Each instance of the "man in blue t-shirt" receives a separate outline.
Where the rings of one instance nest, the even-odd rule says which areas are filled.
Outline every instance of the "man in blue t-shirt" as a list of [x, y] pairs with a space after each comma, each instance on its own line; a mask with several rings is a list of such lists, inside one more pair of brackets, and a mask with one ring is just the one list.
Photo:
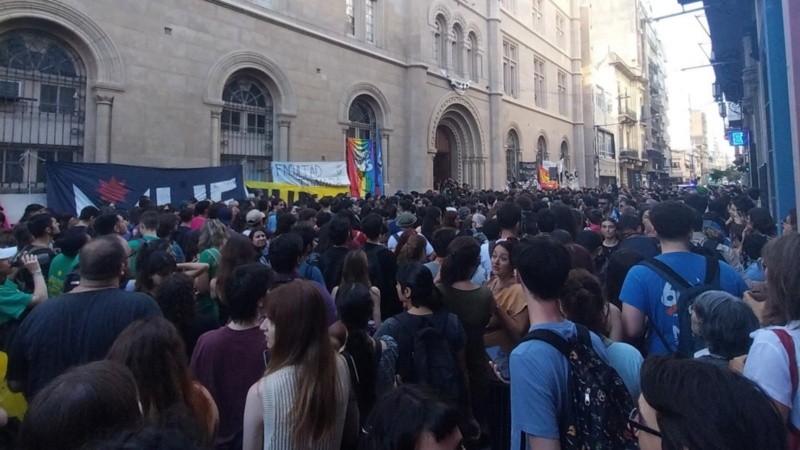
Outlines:
[[[511, 449], [520, 449], [523, 436], [528, 449], [560, 450], [560, 429], [558, 421], [568, 404], [569, 369], [567, 360], [556, 348], [545, 342], [537, 340], [529, 340], [521, 343], [514, 349], [510, 357], [511, 387]], [[514, 250], [512, 258], [527, 299], [527, 306], [532, 330], [544, 329], [552, 331], [569, 340], [577, 335], [577, 330], [574, 323], [565, 319], [561, 312], [559, 304], [559, 293], [566, 281], [571, 267], [571, 259], [564, 245], [547, 235], [532, 239], [529, 243], [520, 243]], [[606, 360], [604, 345], [599, 337], [591, 333], [593, 348], [602, 359]]]
[[[648, 354], [656, 355], [674, 352], [678, 347], [680, 331], [691, 332], [691, 330], [680, 330], [678, 319], [678, 290], [648, 267], [638, 265], [631, 268], [626, 277], [619, 297], [623, 304], [622, 317], [625, 334], [628, 340], [634, 340], [643, 335], [647, 328], [646, 317], [670, 345], [671, 349], [666, 349], [657, 332], [651, 333], [648, 339]], [[706, 258], [690, 251], [690, 239], [692, 234], [695, 210], [678, 201], [666, 201], [656, 205], [650, 212], [650, 220], [660, 241], [662, 254], [655, 258], [666, 264], [690, 284], [697, 285], [702, 284], [705, 278]], [[726, 263], [718, 262], [720, 266], [720, 285], [722, 290], [738, 297], [742, 296], [747, 287], [740, 275]]]

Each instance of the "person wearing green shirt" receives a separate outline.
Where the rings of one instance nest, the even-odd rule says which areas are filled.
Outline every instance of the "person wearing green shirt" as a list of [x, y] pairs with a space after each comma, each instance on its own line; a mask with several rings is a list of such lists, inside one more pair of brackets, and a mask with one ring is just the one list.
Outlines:
[[129, 265], [131, 273], [136, 273], [136, 261], [139, 249], [146, 242], [156, 240], [158, 239], [157, 232], [159, 221], [159, 216], [157, 211], [146, 211], [141, 216], [137, 227], [139, 234], [139, 238], [131, 240], [128, 243], [131, 249], [131, 255]]
[[50, 265], [47, 286], [48, 295], [51, 299], [64, 293], [64, 284], [68, 274], [79, 264], [79, 253], [84, 244], [88, 242], [89, 238], [84, 229], [71, 228], [66, 234], [58, 243], [61, 253], [55, 256]]
[[223, 223], [216, 219], [209, 219], [204, 222], [199, 231], [198, 244], [198, 262], [208, 264], [208, 271], [195, 279], [195, 288], [198, 294], [198, 313], [202, 315], [210, 315], [219, 321], [219, 306], [216, 300], [212, 296], [210, 286], [210, 280], [216, 277], [221, 258], [220, 250], [225, 243], [228, 235], [227, 228]]
[[21, 291], [17, 285], [9, 278], [12, 270], [12, 260], [17, 252], [16, 245], [12, 243], [9, 247], [0, 248], [0, 285], [0, 324], [19, 319], [28, 307], [32, 307], [47, 299], [47, 286], [37, 256], [30, 254], [24, 254], [19, 258], [23, 265], [32, 275], [34, 286], [34, 292], [30, 294]]

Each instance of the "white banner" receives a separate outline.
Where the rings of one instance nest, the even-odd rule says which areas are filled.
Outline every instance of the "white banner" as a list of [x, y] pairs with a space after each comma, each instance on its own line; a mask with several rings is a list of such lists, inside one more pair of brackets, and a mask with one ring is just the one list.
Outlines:
[[272, 162], [271, 166], [272, 174], [272, 181], [275, 183], [282, 183], [297, 186], [349, 186], [350, 182], [347, 173], [346, 162]]

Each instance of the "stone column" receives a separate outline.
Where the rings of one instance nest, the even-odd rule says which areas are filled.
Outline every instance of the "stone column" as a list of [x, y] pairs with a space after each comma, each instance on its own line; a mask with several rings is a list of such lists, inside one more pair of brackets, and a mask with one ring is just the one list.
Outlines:
[[385, 131], [381, 131], [380, 135], [382, 163], [383, 172], [384, 190], [390, 185], [388, 173], [389, 173], [389, 133]]
[[279, 128], [278, 139], [279, 140], [278, 145], [277, 160], [273, 156], [273, 160], [284, 162], [290, 161], [289, 148], [289, 136], [291, 121], [287, 118], [279, 118], [277, 122]]
[[96, 124], [95, 147], [95, 163], [111, 163], [111, 141], [113, 96], [97, 94], [93, 97], [96, 103]]
[[213, 108], [210, 113], [211, 117], [211, 143], [210, 162], [211, 166], [220, 166], [221, 146], [221, 139], [220, 135], [221, 131], [221, 114], [222, 110], [218, 108]]

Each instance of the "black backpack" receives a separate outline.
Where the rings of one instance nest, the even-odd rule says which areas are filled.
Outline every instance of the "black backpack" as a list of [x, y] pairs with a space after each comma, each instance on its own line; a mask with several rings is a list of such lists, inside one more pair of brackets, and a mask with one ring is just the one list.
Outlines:
[[[539, 329], [529, 332], [522, 341], [539, 340], [547, 343], [555, 348], [567, 358], [569, 374], [567, 387], [568, 399], [566, 407], [559, 418], [560, 440], [561, 449], [624, 450], [638, 448], [635, 437], [628, 427], [628, 418], [635, 405], [626, 387], [617, 372], [601, 358], [594, 349], [589, 331], [586, 327], [576, 324], [577, 334], [573, 339], [567, 340], [551, 330]], [[526, 448], [524, 432], [521, 441], [521, 449]]]
[[424, 324], [415, 330], [415, 326], [406, 312], [395, 317], [412, 339], [413, 344], [411, 358], [410, 377], [406, 376], [403, 380], [404, 383], [416, 383], [425, 384], [432, 388], [444, 398], [456, 404], [461, 404], [463, 389], [464, 385], [456, 356], [443, 331], [447, 323], [447, 313], [436, 313], [429, 317], [423, 317]]
[[654, 258], [644, 260], [640, 264], [650, 269], [671, 285], [677, 291], [677, 307], [679, 332], [678, 339], [678, 349], [674, 348], [659, 329], [651, 323], [650, 327], [667, 350], [672, 353], [677, 353], [689, 357], [693, 357], [694, 353], [703, 347], [701, 339], [696, 339], [691, 329], [691, 318], [688, 310], [699, 294], [709, 291], [721, 289], [719, 263], [716, 258], [705, 256], [706, 266], [703, 284], [692, 285], [670, 267], [661, 261]]

